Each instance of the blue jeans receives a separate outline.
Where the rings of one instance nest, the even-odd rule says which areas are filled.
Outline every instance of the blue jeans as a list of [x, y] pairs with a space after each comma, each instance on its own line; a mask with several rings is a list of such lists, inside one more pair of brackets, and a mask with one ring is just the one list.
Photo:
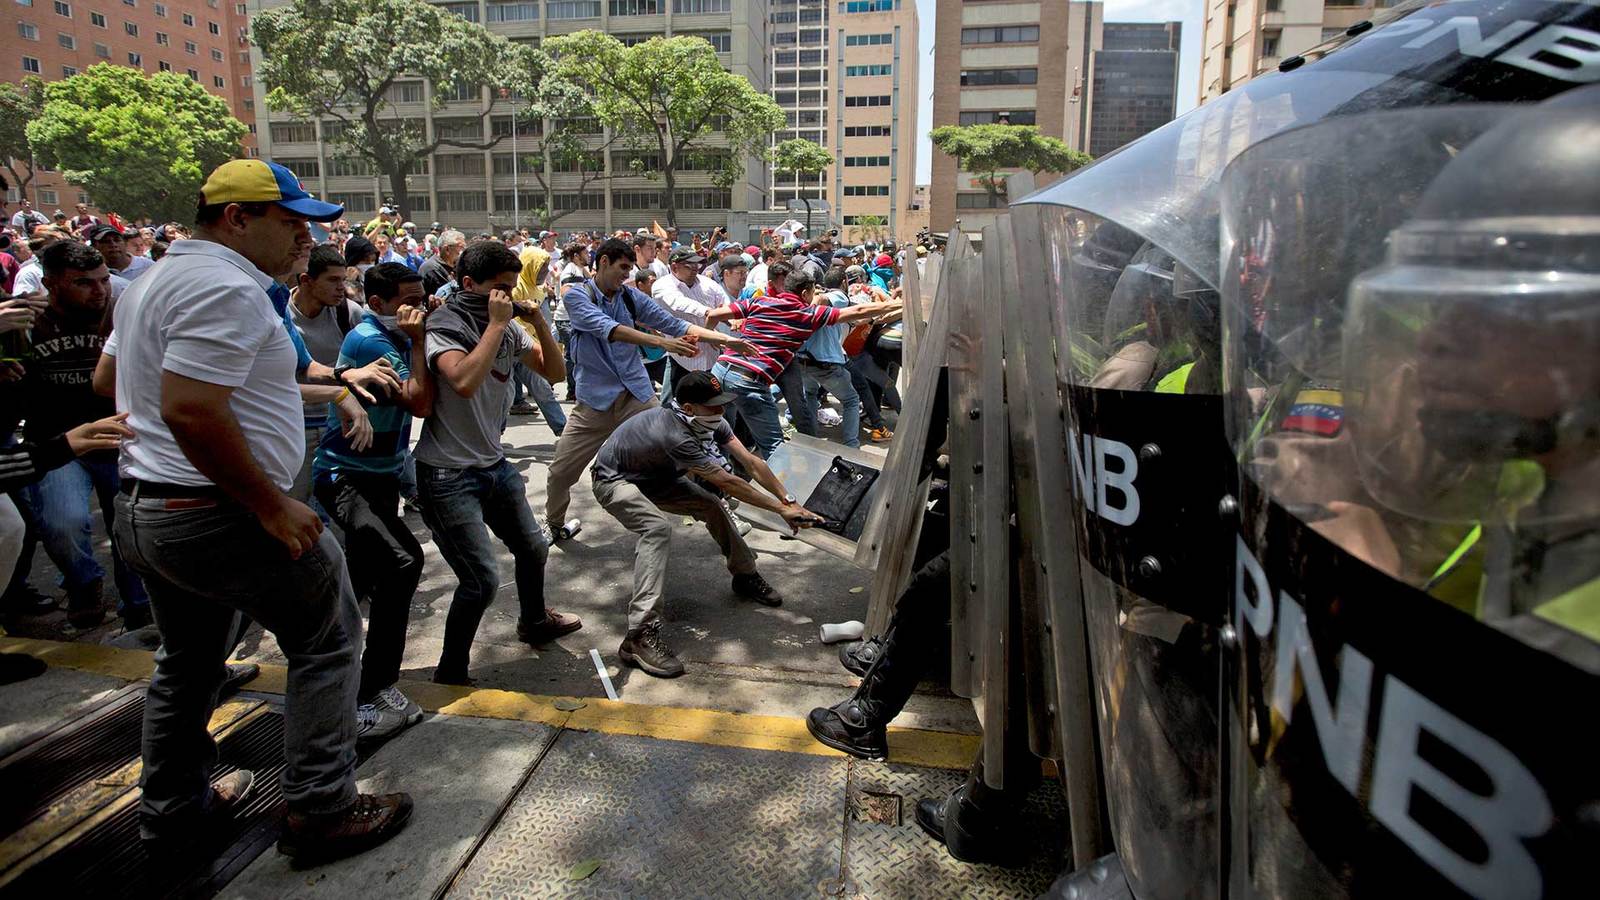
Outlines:
[[[71, 594], [104, 577], [104, 570], [94, 558], [91, 529], [91, 503], [97, 499], [108, 533], [112, 531], [115, 503], [120, 481], [115, 458], [105, 460], [78, 458], [61, 467], [46, 473], [40, 481], [26, 488], [25, 493], [39, 530], [39, 538], [49, 556], [62, 574], [62, 587]], [[142, 580], [124, 561], [113, 537], [112, 554], [115, 581], [119, 597], [118, 612], [123, 615], [129, 607], [145, 606], [149, 602]]]
[[532, 397], [554, 434], [559, 438], [565, 427], [567, 418], [556, 398], [552, 386], [542, 376], [518, 362], [514, 364], [513, 379], [515, 387], [514, 405], [523, 402], [525, 392]]
[[787, 406], [789, 416], [799, 433], [814, 437], [818, 436], [814, 415], [814, 404], [808, 404], [804, 398], [803, 379], [798, 360], [794, 359], [781, 373], [776, 383]]
[[570, 401], [575, 399], [575, 375], [571, 352], [572, 329], [569, 321], [554, 321], [556, 336], [562, 348], [566, 365], [567, 375], [566, 379], [567, 397]]
[[815, 423], [817, 407], [817, 397], [816, 386], [820, 385], [840, 400], [842, 408], [842, 420], [841, 424], [843, 443], [848, 447], [859, 447], [861, 401], [853, 385], [850, 371], [843, 365], [809, 364], [796, 361], [795, 366], [801, 373], [804, 382], [803, 401], [806, 407], [806, 417], [809, 422]]
[[726, 390], [736, 395], [733, 405], [751, 430], [757, 445], [752, 452], [765, 460], [783, 442], [783, 434], [776, 402], [772, 397], [769, 384], [756, 377], [749, 376], [725, 363], [717, 363], [712, 372]]
[[481, 468], [438, 468], [418, 460], [417, 471], [424, 519], [440, 552], [459, 580], [446, 620], [443, 650], [438, 668], [454, 675], [466, 674], [471, 650], [483, 614], [496, 595], [500, 576], [489, 536], [491, 532], [513, 553], [521, 623], [531, 627], [545, 621], [544, 572], [549, 546], [527, 503], [524, 480], [508, 460]]

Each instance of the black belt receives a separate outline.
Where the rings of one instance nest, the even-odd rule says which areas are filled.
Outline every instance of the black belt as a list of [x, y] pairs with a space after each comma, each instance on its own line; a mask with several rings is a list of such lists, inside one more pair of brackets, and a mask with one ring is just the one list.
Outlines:
[[202, 499], [221, 500], [226, 499], [226, 494], [215, 485], [193, 486], [144, 481], [131, 478], [122, 478], [120, 485], [121, 493], [142, 498], [159, 499]]

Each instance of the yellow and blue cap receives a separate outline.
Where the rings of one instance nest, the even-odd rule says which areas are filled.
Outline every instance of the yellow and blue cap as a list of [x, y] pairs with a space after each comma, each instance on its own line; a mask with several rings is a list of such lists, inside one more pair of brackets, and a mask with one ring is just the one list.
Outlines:
[[297, 177], [284, 166], [258, 159], [241, 159], [227, 162], [215, 169], [201, 188], [202, 202], [208, 205], [224, 203], [274, 202], [291, 212], [313, 221], [331, 221], [343, 216], [343, 206], [318, 200], [302, 188]]

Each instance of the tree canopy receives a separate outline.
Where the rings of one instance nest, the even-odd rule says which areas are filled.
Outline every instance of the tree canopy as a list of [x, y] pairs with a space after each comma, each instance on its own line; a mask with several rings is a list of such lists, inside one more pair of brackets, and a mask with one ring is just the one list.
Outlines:
[[814, 174], [821, 173], [834, 163], [834, 156], [824, 148], [813, 141], [797, 138], [781, 142], [772, 149], [770, 156], [774, 171], [786, 171], [801, 174]]
[[956, 158], [961, 169], [977, 176], [991, 196], [998, 197], [1001, 192], [999, 172], [1005, 169], [1022, 169], [1034, 172], [1068, 173], [1093, 161], [1087, 154], [1071, 149], [1063, 140], [1039, 134], [1037, 127], [994, 124], [964, 126], [940, 126], [929, 134], [935, 148]]
[[713, 184], [728, 188], [744, 174], [744, 156], [764, 156], [772, 133], [784, 126], [784, 113], [770, 97], [755, 90], [747, 80], [724, 70], [711, 44], [698, 37], [653, 38], [629, 48], [613, 37], [595, 30], [547, 38], [545, 46], [554, 60], [556, 77], [588, 88], [596, 118], [613, 131], [618, 141], [631, 149], [653, 153], [659, 168], [641, 172], [645, 177], [660, 178], [664, 184], [664, 207], [669, 223], [676, 224], [677, 174], [692, 162], [714, 159]]
[[[308, 117], [321, 117], [338, 123], [331, 141], [338, 156], [367, 162], [388, 179], [392, 194], [403, 216], [411, 216], [406, 176], [442, 146], [483, 150], [499, 145], [506, 135], [495, 134], [484, 120], [501, 102], [499, 88], [506, 88], [514, 96], [529, 96], [548, 67], [548, 58], [536, 49], [515, 44], [439, 7], [410, 0], [293, 0], [288, 5], [259, 12], [251, 21], [252, 37], [264, 57], [256, 74], [268, 88], [268, 106]], [[420, 77], [435, 86], [429, 97], [435, 109], [443, 108], [447, 95], [476, 100], [490, 87], [487, 108], [480, 104], [464, 127], [437, 128], [427, 135], [422, 117], [404, 115], [395, 106], [395, 84]]]
[[0, 83], [0, 163], [11, 176], [10, 180], [21, 196], [27, 197], [27, 189], [34, 176], [32, 153], [26, 134], [26, 126], [41, 114], [43, 108], [45, 82], [37, 76], [28, 76], [20, 83]]
[[135, 68], [102, 63], [74, 76], [44, 86], [45, 103], [38, 117], [26, 126], [27, 139], [40, 165], [58, 168], [67, 181], [86, 190], [100, 207], [127, 215], [186, 221], [192, 216], [203, 178], [215, 167], [238, 155], [246, 126], [231, 115], [225, 101], [186, 77], [169, 73], [149, 75]]

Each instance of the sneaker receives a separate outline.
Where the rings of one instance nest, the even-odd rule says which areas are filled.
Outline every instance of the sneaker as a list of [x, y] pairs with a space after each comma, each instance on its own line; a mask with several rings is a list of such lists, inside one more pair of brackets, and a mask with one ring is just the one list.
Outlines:
[[732, 580], [732, 588], [737, 597], [754, 601], [766, 606], [773, 607], [782, 606], [783, 598], [759, 573], [735, 574]]
[[537, 415], [538, 409], [533, 403], [524, 402], [516, 404], [510, 407], [510, 414], [515, 415]]
[[651, 675], [663, 678], [674, 678], [684, 674], [685, 667], [659, 636], [659, 622], [652, 622], [629, 632], [619, 647], [619, 656], [622, 662], [641, 669]]
[[402, 716], [406, 726], [414, 725], [423, 718], [424, 712], [421, 706], [402, 693], [394, 684], [378, 692], [373, 699], [373, 705], [381, 709], [386, 708]]
[[581, 532], [582, 528], [581, 520], [577, 518], [571, 518], [557, 528], [546, 523], [544, 527], [547, 542], [552, 544], [571, 539]]
[[818, 423], [823, 426], [834, 427], [841, 425], [843, 420], [842, 414], [837, 411], [830, 408], [823, 408], [818, 410], [817, 417]]
[[403, 713], [391, 709], [386, 706], [381, 708], [373, 703], [359, 705], [357, 709], [357, 744], [385, 741], [409, 725]]
[[871, 441], [877, 443], [887, 442], [892, 439], [893, 434], [886, 426], [879, 426], [870, 431], [869, 436]]
[[748, 535], [752, 528], [752, 524], [746, 520], [736, 516], [731, 516], [733, 522], [738, 534], [742, 537]]
[[565, 635], [573, 633], [582, 628], [582, 620], [575, 616], [561, 613], [547, 608], [544, 621], [528, 624], [518, 621], [517, 634], [520, 641], [532, 645], [545, 644]]
[[798, 430], [790, 418], [785, 417], [780, 419], [780, 425], [784, 441], [793, 440], [798, 433]]
[[360, 794], [351, 806], [337, 813], [318, 815], [310, 815], [291, 811], [285, 819], [282, 833], [277, 846], [279, 852], [292, 858], [297, 864], [317, 864], [361, 853], [386, 841], [404, 828], [413, 810], [413, 800], [406, 792], [379, 795]]

